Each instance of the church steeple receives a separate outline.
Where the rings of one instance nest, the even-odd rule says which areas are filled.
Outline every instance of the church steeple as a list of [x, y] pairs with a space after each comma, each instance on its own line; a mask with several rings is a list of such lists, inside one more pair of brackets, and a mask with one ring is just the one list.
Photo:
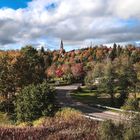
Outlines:
[[61, 39], [60, 50], [63, 49], [64, 49], [63, 46], [63, 41]]
[[64, 45], [63, 46], [63, 41], [61, 39], [60, 48], [60, 53], [62, 56], [65, 52]]

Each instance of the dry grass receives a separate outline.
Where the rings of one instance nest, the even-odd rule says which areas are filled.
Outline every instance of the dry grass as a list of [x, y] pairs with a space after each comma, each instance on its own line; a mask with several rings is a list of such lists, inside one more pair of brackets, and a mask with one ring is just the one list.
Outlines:
[[98, 127], [98, 123], [94, 121], [85, 119], [81, 114], [81, 113], [73, 109], [68, 108], [64, 108], [61, 112], [60, 110], [53, 119], [45, 124], [46, 125], [52, 127], [50, 126], [54, 126], [55, 130], [56, 129], [58, 130], [56, 131], [50, 135], [49, 135], [48, 139], [51, 140], [59, 140], [63, 139], [70, 140], [80, 140], [84, 139], [91, 140], [95, 140], [97, 139]]
[[0, 126], [2, 126], [9, 125], [7, 126], [11, 125], [10, 119], [9, 118], [7, 114], [5, 113], [0, 112]]

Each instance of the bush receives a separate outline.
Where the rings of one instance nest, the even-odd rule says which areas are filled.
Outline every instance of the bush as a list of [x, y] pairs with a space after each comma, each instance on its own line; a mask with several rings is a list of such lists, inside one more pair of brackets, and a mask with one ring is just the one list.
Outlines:
[[30, 123], [24, 122], [26, 123], [22, 123], [17, 127], [0, 127], [0, 140], [13, 140], [11, 139], [18, 140], [25, 140], [23, 139], [29, 140], [27, 139], [34, 140], [97, 140], [99, 139], [97, 134], [98, 132], [98, 122], [86, 118], [82, 116], [82, 115], [80, 112], [70, 108], [65, 108], [58, 112], [57, 112], [55, 117], [43, 117], [33, 122], [34, 127], [29, 127], [30, 125]]
[[71, 121], [76, 120], [80, 118], [83, 118], [81, 117], [82, 115], [80, 114], [82, 113], [74, 109], [70, 108], [63, 108], [63, 109], [57, 112], [55, 116], [56, 118], [64, 121]]
[[47, 116], [53, 115], [55, 108], [55, 97], [54, 90], [45, 82], [41, 83], [43, 84], [34, 85], [34, 84], [27, 86], [21, 90], [21, 92], [17, 95], [15, 103], [15, 107], [16, 117], [19, 122], [28, 122], [36, 119], [42, 116], [48, 115]]
[[122, 134], [123, 126], [124, 125], [118, 124], [119, 125], [114, 124], [111, 120], [107, 120], [109, 121], [102, 122], [100, 126], [99, 131], [100, 139], [103, 140], [118, 140], [122, 139], [122, 136], [123, 132]]
[[82, 92], [82, 88], [79, 86], [78, 85], [77, 92]]
[[125, 140], [139, 140], [140, 138], [140, 114], [135, 115], [133, 116], [131, 121], [128, 122], [125, 128], [124, 139]]
[[48, 135], [52, 132], [49, 128], [39, 127], [41, 128], [24, 127], [23, 128], [17, 127], [0, 127], [0, 140], [30, 140], [28, 139], [33, 140], [47, 139]]
[[66, 82], [68, 84], [72, 84], [74, 82], [74, 78], [72, 74], [66, 74], [68, 75], [64, 75], [63, 78]]
[[114, 123], [109, 120], [109, 121], [102, 122], [100, 125], [99, 130], [99, 136], [101, 140], [139, 140], [140, 138], [140, 114], [136, 114], [138, 115], [134, 115], [132, 116], [131, 114], [131, 119], [128, 120], [128, 121], [121, 123]]
[[9, 113], [9, 114], [14, 112], [14, 106], [13, 101], [14, 103], [14, 98], [9, 98], [11, 99], [1, 101], [0, 104], [0, 111], [4, 112]]
[[138, 99], [132, 98], [128, 98], [125, 103], [123, 107], [122, 108], [126, 110], [138, 111], [139, 109], [139, 103]]

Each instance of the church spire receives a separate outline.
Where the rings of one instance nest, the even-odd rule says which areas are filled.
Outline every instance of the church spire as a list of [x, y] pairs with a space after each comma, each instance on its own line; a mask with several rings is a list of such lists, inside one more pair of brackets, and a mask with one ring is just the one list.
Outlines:
[[60, 48], [60, 53], [62, 56], [65, 52], [64, 45], [63, 46], [63, 41], [61, 39]]
[[64, 49], [63, 46], [63, 41], [61, 39], [60, 50]]

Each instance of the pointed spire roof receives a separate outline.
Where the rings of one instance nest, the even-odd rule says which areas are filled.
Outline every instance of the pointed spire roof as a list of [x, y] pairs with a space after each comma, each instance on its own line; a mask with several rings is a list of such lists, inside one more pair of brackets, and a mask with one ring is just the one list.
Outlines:
[[61, 39], [60, 48], [61, 49], [63, 49], [63, 41]]

